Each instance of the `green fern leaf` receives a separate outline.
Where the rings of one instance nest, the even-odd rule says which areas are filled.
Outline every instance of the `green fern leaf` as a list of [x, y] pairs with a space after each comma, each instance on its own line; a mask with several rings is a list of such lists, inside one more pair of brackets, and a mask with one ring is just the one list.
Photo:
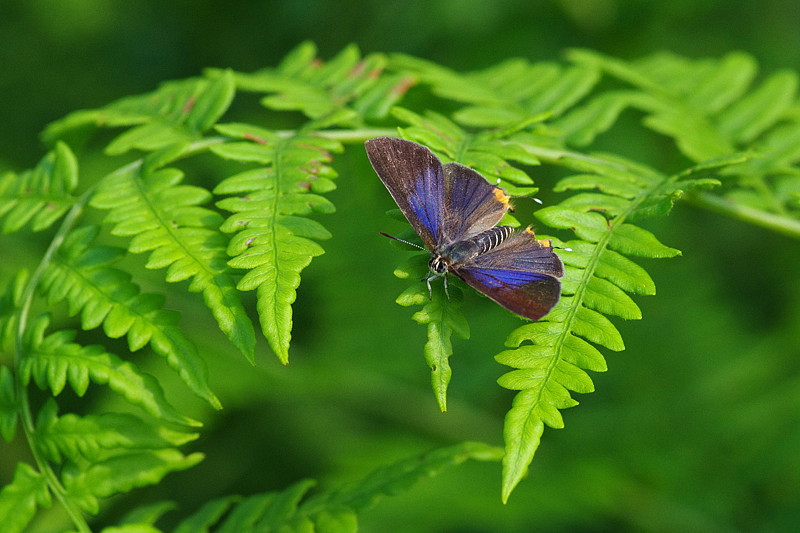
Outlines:
[[756, 89], [720, 113], [718, 121], [718, 126], [721, 131], [737, 143], [746, 143], [754, 140], [784, 117], [785, 113], [797, 98], [798, 82], [798, 74], [793, 71], [780, 71], [770, 76]]
[[534, 115], [545, 113], [557, 116], [582, 98], [596, 84], [599, 77], [597, 69], [581, 65], [564, 68], [553, 63], [540, 63], [532, 64], [522, 59], [513, 59], [505, 61], [496, 66], [472, 73], [461, 74], [427, 62], [405, 56], [393, 56], [392, 65], [396, 68], [412, 72], [430, 86], [434, 94], [453, 101], [470, 104], [452, 114], [454, 119], [465, 126], [484, 128], [495, 128], [527, 120]]
[[461, 464], [470, 459], [481, 461], [498, 461], [502, 456], [502, 449], [477, 442], [465, 442], [458, 445], [437, 449], [413, 458], [406, 459], [376, 470], [357, 482], [344, 486], [340, 489], [318, 495], [308, 499], [301, 507], [301, 511], [304, 515], [313, 516], [325, 510], [336, 509], [350, 509], [361, 512], [371, 508], [386, 496], [404, 492], [422, 479], [436, 476], [445, 469]]
[[[443, 286], [439, 286], [430, 296], [422, 283], [415, 283], [400, 295], [396, 301], [401, 306], [421, 305], [422, 309], [413, 315], [412, 319], [418, 323], [427, 327], [427, 341], [424, 347], [425, 360], [431, 371], [431, 384], [439, 407], [442, 412], [447, 411], [446, 393], [452, 374], [449, 359], [453, 354], [451, 339], [453, 333], [464, 339], [469, 339], [469, 326], [459, 308], [463, 299], [462, 291], [451, 282], [448, 290], [449, 297], [444, 294]], [[427, 268], [427, 255], [417, 254], [410, 259], [407, 266], [395, 269], [395, 276], [401, 279], [422, 279]]]
[[243, 531], [332, 531], [357, 532], [357, 514], [374, 506], [383, 498], [406, 491], [422, 479], [435, 476], [445, 469], [462, 463], [470, 459], [484, 461], [498, 461], [502, 455], [501, 449], [480, 443], [467, 442], [455, 446], [435, 450], [376, 470], [358, 482], [349, 484], [337, 490], [323, 492], [301, 501], [316, 484], [311, 480], [302, 480], [279, 492], [262, 493], [244, 498], [229, 497], [213, 500], [179, 524], [173, 533], [186, 533], [213, 529], [218, 533], [237, 533]]
[[67, 300], [70, 315], [81, 314], [81, 323], [84, 330], [102, 326], [109, 337], [116, 338], [126, 335], [131, 352], [140, 349], [149, 342], [154, 352], [163, 357], [195, 393], [216, 408], [220, 407], [219, 401], [209, 388], [205, 363], [199, 356], [196, 348], [177, 326], [178, 314], [162, 309], [164, 297], [157, 294], [141, 294], [139, 287], [130, 281], [130, 275], [111, 266], [123, 256], [124, 249], [92, 244], [99, 228], [91, 226], [73, 231], [42, 275], [41, 286], [51, 305]]
[[[696, 192], [690, 197], [696, 204], [795, 237], [800, 236], [800, 201], [800, 181], [786, 176], [797, 176], [800, 159], [800, 131], [797, 114], [792, 112], [798, 92], [798, 78], [795, 72], [781, 71], [767, 77], [758, 86], [750, 87], [758, 71], [753, 57], [740, 53], [732, 53], [720, 59], [689, 60], [672, 54], [659, 54], [631, 63], [587, 51], [572, 51], [570, 57], [575, 63], [596, 68], [631, 85], [633, 89], [596, 96], [583, 108], [600, 111], [601, 99], [613, 101], [613, 94], [625, 94], [617, 102], [617, 110], [630, 105], [646, 113], [644, 123], [653, 130], [673, 138], [681, 152], [694, 161], [701, 162], [730, 156], [740, 150], [758, 154], [739, 166], [730, 166], [708, 181], [708, 185], [722, 183], [724, 199], [708, 193]], [[634, 217], [662, 214], [669, 210], [673, 199], [660, 197], [641, 203]], [[572, 125], [581, 123], [581, 111], [575, 110], [555, 126], [566, 128], [565, 139], [569, 142]], [[678, 197], [684, 191], [676, 190], [673, 197]]]
[[16, 399], [14, 379], [12, 374], [8, 367], [4, 365], [0, 367], [0, 437], [10, 443], [13, 439], [15, 434], [17, 423], [18, 407]]
[[127, 492], [135, 488], [156, 484], [166, 475], [172, 472], [184, 470], [193, 467], [202, 460], [202, 454], [197, 453], [185, 455], [173, 449], [135, 451], [103, 458], [80, 466], [75, 463], [67, 463], [62, 473], [62, 480], [67, 496], [83, 510], [91, 514], [97, 514], [99, 507], [99, 499], [106, 498], [119, 493]]
[[22, 533], [35, 515], [37, 507], [51, 507], [51, 500], [46, 479], [26, 463], [18, 462], [16, 468], [13, 481], [3, 487], [0, 491], [0, 522], [3, 526], [4, 533]]
[[200, 424], [180, 414], [168, 403], [158, 382], [151, 376], [142, 372], [131, 363], [120, 360], [117, 356], [107, 353], [101, 346], [95, 345], [85, 347], [71, 342], [75, 336], [75, 331], [60, 331], [44, 336], [49, 320], [45, 315], [33, 322], [26, 333], [26, 356], [22, 359], [19, 369], [20, 382], [26, 386], [32, 378], [40, 388], [50, 388], [54, 395], [60, 394], [68, 382], [78, 396], [84, 396], [90, 381], [100, 384], [107, 384], [111, 390], [122, 396], [129, 402], [140, 407], [157, 418], [185, 425], [196, 425]]
[[297, 507], [302, 498], [316, 483], [310, 480], [302, 480], [282, 491], [256, 495], [246, 498], [233, 510], [229, 519], [219, 528], [218, 532], [233, 533], [240, 531], [279, 530], [286, 527], [289, 531], [302, 531], [308, 529], [296, 527], [298, 522], [310, 525], [310, 523], [297, 516]]
[[229, 71], [216, 71], [208, 79], [198, 78], [166, 83], [154, 92], [122, 99], [100, 109], [74, 112], [48, 126], [42, 136], [49, 142], [59, 139], [71, 132], [88, 126], [104, 127], [134, 126], [113, 140], [106, 148], [106, 152], [111, 155], [121, 154], [133, 149], [152, 151], [177, 144], [195, 141], [223, 115], [232, 101], [235, 91], [233, 74]]
[[400, 98], [411, 83], [407, 75], [399, 73], [384, 73], [387, 61], [383, 55], [374, 54], [363, 57], [355, 45], [348, 46], [326, 63], [316, 57], [316, 46], [306, 41], [293, 50], [277, 68], [257, 71], [251, 74], [236, 74], [236, 84], [242, 90], [268, 94], [260, 101], [265, 107], [279, 111], [296, 110], [311, 118], [312, 122], [304, 127], [306, 131], [332, 126], [361, 127], [366, 119], [373, 120], [385, 117], [390, 109]]
[[183, 445], [197, 438], [200, 434], [179, 432], [168, 428], [151, 424], [131, 414], [123, 413], [107, 413], [100, 415], [86, 415], [82, 417], [69, 413], [58, 418], [56, 403], [50, 399], [37, 415], [36, 427], [39, 438], [38, 445], [44, 455], [53, 462], [62, 463], [65, 457], [74, 460], [80, 457], [90, 461], [102, 455], [122, 450], [163, 449]]
[[295, 300], [301, 272], [314, 258], [325, 251], [314, 241], [329, 238], [330, 234], [322, 225], [304, 217], [313, 213], [329, 213], [334, 211], [333, 204], [318, 194], [333, 190], [335, 173], [327, 163], [331, 160], [328, 152], [342, 149], [338, 142], [300, 135], [287, 139], [281, 139], [267, 131], [245, 126], [228, 125], [217, 128], [225, 135], [244, 140], [214, 147], [213, 151], [221, 157], [244, 162], [256, 162], [263, 166], [225, 179], [215, 189], [216, 194], [240, 194], [217, 202], [218, 207], [234, 213], [221, 227], [222, 231], [235, 233], [228, 247], [231, 267], [248, 270], [238, 285], [239, 290], [257, 290], [257, 307], [263, 332], [274, 352], [285, 365], [288, 361], [292, 321], [291, 305]]
[[242, 498], [238, 496], [226, 496], [226, 497], [215, 499], [210, 501], [204, 505], [197, 511], [179, 523], [177, 527], [173, 530], [173, 533], [187, 533], [204, 532], [209, 531], [211, 527], [219, 521], [222, 516], [226, 514], [233, 505], [241, 501]]
[[[119, 521], [120, 527], [150, 527], [164, 514], [177, 508], [177, 503], [170, 501], [161, 501], [135, 508], [129, 512]], [[159, 531], [154, 528], [150, 528], [154, 531]]]
[[654, 202], [666, 202], [666, 211], [671, 208], [677, 190], [707, 185], [706, 173], [740, 163], [741, 157], [732, 156], [704, 163], [675, 176], [663, 176], [634, 164], [625, 165], [619, 158], [565, 161], [583, 172], [564, 178], [557, 186], [557, 190], [598, 189], [600, 193], [582, 193], [576, 196], [591, 195], [589, 199], [575, 200], [574, 196], [557, 205], [541, 209], [535, 215], [548, 226], [571, 230], [580, 239], [562, 244], [559, 253], [565, 264], [561, 301], [542, 321], [522, 326], [510, 334], [506, 342], [510, 349], [495, 356], [498, 362], [515, 368], [497, 381], [503, 387], [519, 391], [505, 420], [506, 453], [503, 463], [503, 496], [504, 502], [525, 473], [538, 447], [545, 425], [555, 428], [564, 427], [559, 410], [578, 405], [570, 393], [591, 393], [594, 387], [586, 370], [605, 371], [607, 366], [601, 354], [590, 342], [615, 351], [624, 350], [624, 344], [618, 331], [605, 315], [615, 315], [627, 319], [641, 319], [640, 309], [626, 293], [652, 294], [656, 291], [652, 280], [643, 269], [625, 256], [630, 255], [655, 258], [676, 256], [680, 252], [664, 245], [650, 232], [627, 222], [631, 217], [643, 215], [642, 206]]
[[167, 268], [166, 278], [169, 283], [190, 280], [189, 291], [202, 292], [204, 302], [212, 313], [220, 328], [249, 361], [254, 362], [255, 333], [251, 322], [245, 311], [226, 263], [225, 247], [228, 242], [218, 230], [223, 220], [217, 213], [198, 206], [210, 199], [211, 194], [200, 187], [181, 185], [182, 173], [173, 169], [153, 169], [149, 160], [154, 158], [162, 162], [162, 154], [156, 153], [147, 158], [141, 167], [128, 168], [106, 177], [90, 202], [93, 207], [110, 210], [105, 222], [115, 224], [111, 234], [132, 238], [127, 248], [134, 253], [150, 252], [146, 268]]
[[35, 168], [18, 175], [10, 173], [0, 177], [0, 218], [4, 218], [2, 229], [5, 234], [18, 231], [30, 222], [33, 231], [41, 231], [48, 228], [66, 213], [77, 200], [72, 194], [78, 185], [78, 165], [75, 156], [66, 144], [59, 142], [39, 163]]
[[573, 146], [589, 146], [598, 135], [610, 129], [624, 110], [635, 104], [637, 94], [633, 91], [610, 91], [593, 97], [587, 102], [578, 107], [567, 111], [551, 123], [552, 128], [559, 133], [566, 144]]

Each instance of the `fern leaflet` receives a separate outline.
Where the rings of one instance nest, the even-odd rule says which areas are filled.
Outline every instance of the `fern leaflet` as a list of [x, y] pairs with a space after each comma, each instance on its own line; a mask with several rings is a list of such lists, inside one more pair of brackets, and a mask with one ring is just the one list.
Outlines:
[[4, 531], [11, 533], [22, 533], [35, 515], [37, 507], [50, 507], [52, 502], [45, 478], [26, 463], [20, 461], [16, 467], [14, 479], [0, 490], [0, 521], [3, 525]]
[[[656, 132], [673, 138], [679, 150], [692, 161], [701, 162], [747, 149], [758, 155], [721, 172], [723, 201], [704, 192], [691, 195], [692, 199], [705, 206], [796, 237], [800, 234], [800, 182], [797, 165], [800, 161], [800, 121], [792, 109], [796, 102], [799, 82], [797, 73], [789, 71], [776, 72], [751, 89], [758, 67], [751, 56], [737, 52], [716, 60], [690, 60], [671, 54], [660, 54], [635, 62], [626, 62], [583, 50], [575, 50], [569, 56], [574, 62], [599, 69], [633, 87], [625, 93], [624, 106], [634, 107], [646, 113], [644, 124]], [[596, 96], [587, 107], [609, 97], [611, 92]]]
[[[181, 533], [209, 529], [214, 526], [217, 533], [270, 530], [291, 531], [357, 531], [357, 513], [373, 507], [381, 498], [407, 490], [421, 479], [435, 476], [445, 469], [462, 463], [467, 460], [493, 461], [499, 459], [501, 450], [479, 443], [469, 442], [429, 452], [418, 457], [407, 459], [377, 470], [357, 482], [340, 489], [321, 493], [301, 501], [315, 484], [312, 480], [299, 481], [283, 491], [258, 494], [238, 500], [227, 498], [211, 501], [177, 527], [175, 533]], [[219, 519], [227, 509], [231, 509], [220, 524]]]
[[494, 128], [505, 129], [512, 125], [525, 128], [547, 116], [558, 116], [586, 95], [599, 80], [599, 70], [593, 66], [579, 65], [567, 67], [545, 62], [533, 64], [526, 60], [517, 58], [504, 61], [495, 66], [471, 73], [459, 73], [421, 59], [402, 55], [392, 56], [392, 67], [412, 72], [424, 83], [430, 86], [433, 93], [449, 100], [467, 104], [453, 113], [453, 119], [460, 124], [477, 128]]
[[54, 463], [62, 463], [67, 458], [83, 458], [90, 461], [94, 458], [107, 454], [111, 451], [128, 450], [164, 449], [185, 444], [197, 438], [199, 434], [178, 432], [163, 426], [153, 425], [129, 413], [108, 413], [97, 415], [78, 416], [69, 413], [58, 418], [55, 401], [50, 400], [39, 413], [36, 420], [37, 432], [41, 437], [40, 446], [44, 455]]
[[202, 460], [202, 454], [197, 453], [185, 455], [172, 448], [164, 449], [140, 450], [101, 456], [86, 464], [67, 463], [61, 473], [67, 497], [87, 513], [96, 514], [99, 510], [99, 499], [106, 498], [119, 493], [127, 492], [135, 488], [156, 484], [169, 473], [190, 468]]
[[59, 331], [44, 337], [44, 331], [49, 324], [49, 318], [43, 315], [31, 325], [28, 331], [26, 356], [22, 359], [19, 369], [20, 379], [23, 385], [27, 385], [32, 377], [40, 388], [49, 387], [54, 395], [60, 394], [68, 381], [75, 393], [83, 397], [90, 381], [100, 384], [107, 384], [111, 390], [123, 396], [129, 402], [140, 407], [152, 415], [167, 421], [187, 425], [199, 424], [180, 414], [168, 403], [160, 386], [153, 377], [143, 373], [130, 362], [125, 362], [96, 345], [84, 347], [71, 342], [76, 334], [72, 331]]
[[555, 428], [564, 427], [559, 410], [577, 405], [570, 392], [586, 393], [593, 391], [593, 384], [585, 370], [603, 371], [607, 368], [602, 356], [592, 343], [617, 351], [624, 349], [622, 338], [605, 313], [632, 320], [642, 317], [639, 309], [626, 293], [653, 294], [653, 282], [643, 269], [630, 260], [625, 255], [656, 258], [676, 256], [679, 252], [660, 243], [653, 234], [627, 222], [633, 218], [663, 213], [663, 208], [654, 210], [651, 206], [666, 203], [669, 208], [684, 190], [711, 184], [702, 174], [744, 160], [738, 155], [694, 167], [681, 174], [667, 177], [633, 164], [622, 166], [622, 159], [597, 157], [594, 163], [578, 160], [564, 162], [583, 173], [564, 178], [557, 187], [563, 189], [600, 189], [601, 193], [580, 193], [555, 206], [543, 208], [536, 213], [537, 218], [549, 226], [573, 231], [579, 240], [562, 243], [567, 249], [559, 253], [565, 264], [562, 299], [544, 320], [517, 328], [509, 336], [505, 344], [512, 348], [497, 355], [496, 360], [516, 369], [501, 377], [497, 382], [503, 387], [519, 391], [505, 420], [506, 454], [503, 461], [503, 500], [507, 500], [512, 490], [525, 474], [539, 443], [545, 425]]
[[167, 268], [166, 278], [170, 283], [190, 279], [189, 291], [202, 292], [205, 304], [212, 312], [220, 328], [237, 348], [252, 362], [254, 358], [255, 333], [235, 288], [235, 283], [226, 265], [225, 239], [218, 229], [223, 220], [218, 214], [198, 205], [210, 200], [210, 193], [199, 187], [180, 184], [183, 176], [177, 169], [157, 168], [164, 159], [164, 153], [155, 152], [141, 164], [126, 168], [105, 177], [91, 201], [93, 207], [110, 210], [105, 222], [114, 224], [113, 234], [132, 238], [127, 248], [134, 253], [151, 252], [146, 266], [150, 268]]
[[224, 179], [215, 189], [216, 194], [240, 194], [217, 202], [219, 207], [234, 213], [221, 227], [222, 231], [235, 233], [228, 245], [229, 266], [248, 270], [237, 286], [241, 290], [257, 290], [257, 307], [263, 332], [274, 352], [285, 365], [288, 361], [292, 321], [291, 305], [295, 300], [301, 272], [313, 258], [322, 254], [324, 250], [314, 241], [331, 237], [323, 226], [304, 216], [315, 212], [330, 213], [334, 211], [333, 204], [318, 194], [332, 190], [335, 186], [332, 179], [337, 175], [327, 163], [331, 160], [328, 152], [341, 150], [339, 142], [303, 135], [282, 139], [268, 131], [240, 125], [226, 125], [218, 128], [223, 134], [242, 140], [213, 147], [212, 151], [221, 157], [243, 162], [255, 162], [261, 166]]
[[[423, 307], [411, 317], [414, 321], [427, 327], [427, 341], [424, 348], [425, 359], [431, 371], [431, 383], [439, 408], [444, 413], [447, 409], [447, 389], [453, 373], [448, 360], [453, 354], [451, 339], [453, 333], [467, 340], [470, 334], [468, 323], [460, 310], [463, 294], [459, 288], [451, 284], [448, 290], [449, 297], [444, 294], [443, 286], [439, 286], [430, 296], [423, 284], [418, 282], [404, 291], [396, 300], [398, 304], [406, 307], [416, 305]], [[422, 279], [427, 273], [428, 256], [417, 254], [411, 258], [406, 266], [397, 268], [394, 273], [399, 279]]]
[[354, 44], [345, 48], [337, 55], [325, 63], [316, 57], [316, 48], [311, 42], [304, 42], [288, 54], [278, 67], [259, 71], [249, 74], [236, 74], [236, 84], [242, 90], [269, 94], [260, 101], [266, 107], [278, 111], [293, 110], [300, 111], [312, 120], [304, 129], [309, 130], [336, 125], [353, 128], [364, 127], [365, 121], [384, 118], [392, 106], [400, 99], [412, 82], [407, 73], [383, 73], [387, 63], [385, 56], [374, 54], [362, 58]]
[[[126, 335], [130, 349], [134, 352], [149, 343], [154, 352], [165, 358], [168, 363], [194, 392], [213, 406], [220, 408], [219, 401], [208, 386], [206, 368], [195, 347], [176, 325], [179, 316], [162, 308], [164, 297], [157, 294], [141, 294], [138, 286], [130, 282], [130, 275], [111, 266], [123, 256], [123, 249], [92, 244], [99, 228], [90, 226], [76, 230], [66, 239], [63, 246], [42, 275], [41, 285], [51, 305], [66, 300], [71, 316], [80, 313], [83, 329], [91, 329], [103, 325], [105, 333], [112, 339]], [[153, 403], [149, 408], [152, 414], [170, 411]], [[139, 385], [128, 381], [128, 386], [136, 389]], [[118, 365], [119, 361], [109, 361], [112, 367]]]
[[39, 163], [35, 168], [18, 175], [10, 173], [0, 177], [0, 218], [4, 218], [2, 232], [9, 233], [19, 231], [30, 221], [33, 231], [41, 231], [48, 228], [67, 212], [76, 201], [73, 194], [78, 184], [78, 165], [75, 156], [66, 144], [59, 142]]
[[49, 125], [43, 135], [45, 140], [51, 142], [88, 126], [99, 127], [134, 126], [118, 136], [107, 146], [106, 151], [109, 155], [120, 154], [134, 149], [153, 151], [177, 144], [184, 144], [199, 140], [202, 133], [212, 127], [228, 108], [233, 98], [235, 90], [232, 72], [219, 70], [212, 79], [198, 78], [169, 82], [154, 92], [121, 99], [98, 110], [77, 111]]

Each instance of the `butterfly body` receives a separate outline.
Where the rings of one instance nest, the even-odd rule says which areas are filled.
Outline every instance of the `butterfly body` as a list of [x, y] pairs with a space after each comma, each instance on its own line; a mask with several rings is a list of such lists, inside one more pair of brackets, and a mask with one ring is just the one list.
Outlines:
[[449, 272], [513, 312], [536, 321], [554, 306], [560, 295], [560, 278], [563, 274], [563, 265], [547, 241], [538, 241], [530, 228], [517, 233], [511, 226], [495, 226], [510, 208], [508, 195], [501, 188], [491, 185], [476, 171], [458, 163], [442, 164], [430, 150], [419, 144], [400, 139], [382, 137], [366, 141], [367, 154], [376, 172], [431, 254], [429, 265], [432, 275], [426, 278], [430, 288], [430, 279], [445, 276]]
[[491, 228], [468, 239], [454, 242], [434, 251], [428, 266], [433, 272], [442, 273], [449, 270], [456, 274], [460, 265], [468, 264], [480, 255], [496, 247], [513, 233], [513, 228], [509, 226], [501, 226]]

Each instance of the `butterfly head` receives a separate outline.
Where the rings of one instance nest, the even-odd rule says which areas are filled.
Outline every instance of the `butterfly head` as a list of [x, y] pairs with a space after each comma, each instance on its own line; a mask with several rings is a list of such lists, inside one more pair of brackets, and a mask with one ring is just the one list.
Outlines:
[[448, 267], [448, 262], [446, 258], [438, 254], [434, 254], [436, 255], [432, 255], [428, 263], [431, 272], [436, 274], [437, 276], [441, 275], [447, 271]]

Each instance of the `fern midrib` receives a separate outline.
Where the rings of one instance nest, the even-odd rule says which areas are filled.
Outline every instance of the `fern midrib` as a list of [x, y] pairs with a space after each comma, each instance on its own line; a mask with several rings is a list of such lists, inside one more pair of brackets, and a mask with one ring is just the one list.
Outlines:
[[[592, 278], [602, 255], [606, 249], [611, 238], [614, 234], [614, 229], [623, 223], [651, 194], [669, 183], [678, 179], [680, 175], [672, 175], [661, 181], [657, 185], [653, 184], [638, 195], [634, 200], [630, 202], [627, 209], [610, 222], [608, 229], [596, 243], [594, 252], [583, 270], [583, 274], [566, 317], [563, 322], [564, 326], [555, 344], [555, 353], [547, 367], [545, 383], [551, 379], [556, 366], [560, 360], [563, 347], [568, 335], [572, 334], [572, 325], [576, 318], [577, 313], [582, 305], [585, 293]], [[541, 387], [536, 396], [536, 404], [540, 404], [545, 387]]]
[[[151, 214], [159, 223], [160, 227], [164, 229], [170, 237], [173, 243], [177, 245], [183, 252], [184, 256], [191, 258], [194, 263], [199, 267], [206, 283], [203, 283], [204, 290], [210, 285], [209, 280], [213, 280], [214, 276], [222, 271], [213, 271], [207, 267], [206, 263], [198, 258], [199, 257], [188, 248], [180, 237], [179, 231], [184, 228], [178, 226], [174, 226], [162, 217], [160, 211], [150, 197], [149, 192], [144, 188], [144, 179], [134, 179], [133, 181], [141, 198], [142, 198]], [[196, 273], [191, 277], [199, 277], [200, 273]], [[202, 229], [210, 229], [208, 228], [202, 227]]]
[[283, 194], [282, 185], [282, 176], [284, 169], [282, 154], [285, 144], [290, 142], [287, 138], [277, 142], [273, 149], [274, 187], [275, 194], [273, 195], [269, 221], [270, 227], [270, 234], [272, 257], [272, 264], [274, 265], [276, 273], [275, 282], [275, 297], [273, 300], [273, 307], [270, 317], [274, 331], [280, 331], [280, 325], [277, 319], [279, 312], [278, 296], [279, 272], [279, 246], [277, 234], [277, 222], [280, 200]]
[[[58, 261], [57, 265], [82, 281], [84, 286], [92, 290], [96, 296], [101, 297], [112, 305], [117, 305], [124, 308], [129, 313], [150, 326], [151, 330], [161, 330], [161, 325], [154, 322], [146, 315], [141, 313], [134, 307], [127, 305], [128, 301], [119, 299], [114, 297], [101, 286], [96, 284], [89, 278], [83, 275], [82, 270], [75, 268], [69, 261]], [[138, 293], [134, 298], [142, 293]]]

